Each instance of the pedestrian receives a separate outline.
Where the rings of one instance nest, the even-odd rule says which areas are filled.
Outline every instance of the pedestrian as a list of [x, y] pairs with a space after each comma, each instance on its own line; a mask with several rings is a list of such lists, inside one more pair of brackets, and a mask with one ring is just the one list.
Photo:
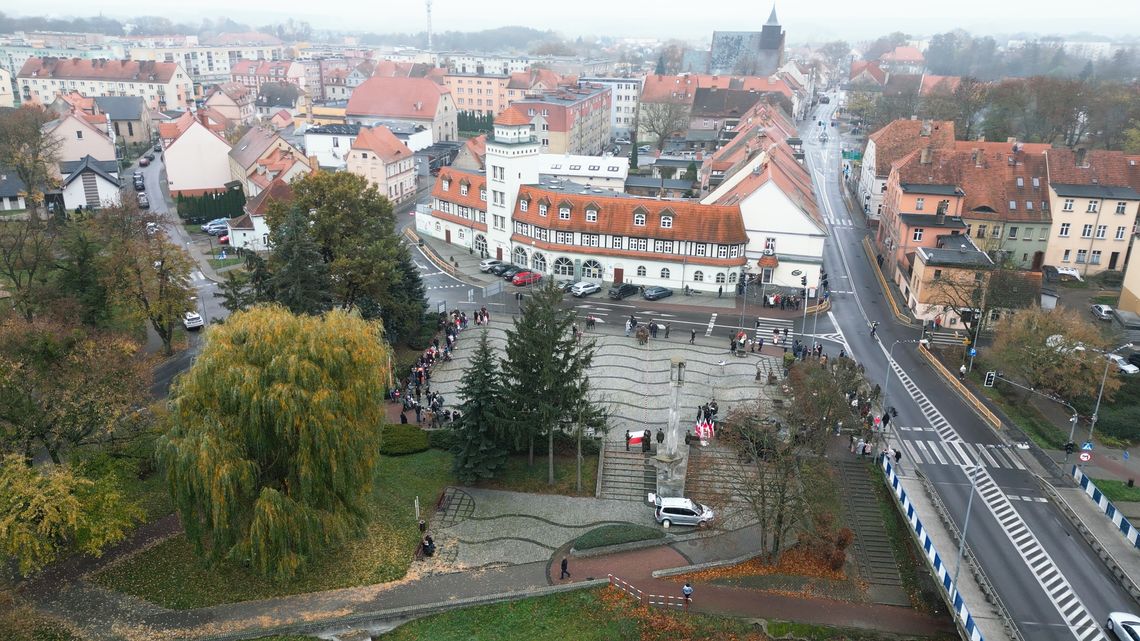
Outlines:
[[568, 570], [568, 557], [563, 557], [561, 561], [560, 569], [561, 568], [560, 580], [563, 579], [570, 578], [570, 574]]
[[718, 298], [720, 298], [722, 296], [723, 292], [723, 286], [718, 286]]
[[901, 449], [896, 449], [894, 453], [894, 460], [896, 464], [897, 465], [901, 460]]
[[850, 433], [849, 438], [849, 452], [854, 454], [855, 448], [855, 435]]
[[418, 523], [419, 530], [421, 534], [425, 533], [426, 529], [426, 521], [422, 519], [420, 519]]
[[779, 329], [774, 329], [773, 332], [773, 343], [779, 345], [781, 341], [780, 340], [780, 333]]
[[962, 364], [959, 369], [959, 379], [963, 381], [965, 377], [967, 372], [967, 366], [964, 364]]
[[755, 353], [755, 344], [751, 338], [745, 340], [748, 345], [750, 354], [751, 353]]
[[690, 604], [692, 601], [692, 595], [694, 591], [692, 586], [690, 582], [686, 582], [682, 589], [682, 594], [685, 601], [686, 605]]
[[765, 341], [763, 337], [758, 337], [757, 342], [758, 340], [757, 353], [762, 353], [763, 348], [765, 343]]
[[652, 435], [650, 430], [646, 429], [643, 435], [642, 442], [643, 452], [649, 452], [651, 448], [651, 443]]
[[691, 333], [690, 337], [689, 344], [692, 345], [694, 344], [696, 336], [696, 331], [695, 329], [691, 329]]
[[734, 337], [730, 339], [730, 353], [734, 353], [735, 355], [737, 343], [735, 337]]
[[632, 320], [627, 320], [625, 326], [625, 336], [628, 337], [630, 336], [633, 326]]
[[855, 446], [854, 451], [859, 453], [861, 457], [862, 455], [865, 442], [863, 438], [859, 438]]
[[671, 323], [667, 322], [665, 323], [664, 332], [664, 338], [668, 340], [669, 336], [671, 328]]
[[656, 434], [656, 440], [658, 444], [658, 451], [660, 454], [660, 447], [663, 443], [665, 436], [663, 431], [660, 427]]
[[403, 411], [400, 414], [400, 423], [403, 424], [407, 424], [408, 420], [406, 415]]
[[630, 451], [630, 449], [631, 435], [629, 430], [626, 430], [625, 435], [625, 447], [626, 451]]
[[651, 321], [649, 328], [650, 334], [652, 338], [656, 339], [658, 331], [658, 326], [655, 321]]
[[423, 422], [422, 421], [421, 414], [422, 410], [421, 406], [418, 403], [415, 407], [415, 411], [417, 423]]

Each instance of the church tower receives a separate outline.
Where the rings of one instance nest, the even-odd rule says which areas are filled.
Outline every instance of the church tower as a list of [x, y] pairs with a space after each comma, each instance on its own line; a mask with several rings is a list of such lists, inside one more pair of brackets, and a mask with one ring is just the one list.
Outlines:
[[501, 248], [503, 260], [512, 260], [511, 236], [513, 232], [513, 214], [520, 186], [539, 183], [539, 165], [538, 158], [540, 147], [531, 122], [519, 106], [504, 110], [494, 121], [493, 134], [487, 138], [485, 161], [487, 180], [488, 199], [487, 203], [489, 252], [494, 257]]

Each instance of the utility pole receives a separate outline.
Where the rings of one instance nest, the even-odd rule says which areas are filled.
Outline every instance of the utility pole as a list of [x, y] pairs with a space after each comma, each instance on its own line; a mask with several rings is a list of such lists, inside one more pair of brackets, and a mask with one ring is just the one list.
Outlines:
[[431, 16], [432, 0], [425, 0], [427, 19], [427, 50], [432, 52], [432, 29]]

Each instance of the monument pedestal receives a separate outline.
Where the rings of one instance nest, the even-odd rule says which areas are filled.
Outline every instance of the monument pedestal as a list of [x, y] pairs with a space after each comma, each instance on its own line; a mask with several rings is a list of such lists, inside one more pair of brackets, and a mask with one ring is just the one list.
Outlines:
[[688, 456], [687, 447], [682, 449], [675, 455], [659, 453], [650, 460], [657, 473], [657, 495], [667, 497], [679, 497], [684, 495], [685, 477]]

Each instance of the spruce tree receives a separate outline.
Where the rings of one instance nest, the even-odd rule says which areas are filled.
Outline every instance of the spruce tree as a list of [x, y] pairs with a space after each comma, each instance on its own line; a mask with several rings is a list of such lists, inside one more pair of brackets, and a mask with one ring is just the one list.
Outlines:
[[295, 314], [319, 314], [329, 308], [331, 285], [327, 268], [321, 257], [320, 252], [311, 232], [308, 217], [298, 208], [292, 208], [278, 225], [271, 228], [270, 241], [275, 250], [271, 258], [271, 275], [269, 283], [273, 299]]
[[504, 466], [507, 453], [502, 421], [500, 415], [500, 400], [502, 393], [502, 384], [497, 361], [484, 330], [468, 367], [464, 372], [458, 392], [461, 416], [455, 425], [458, 432], [458, 442], [453, 451], [455, 455], [454, 465], [455, 473], [459, 481], [466, 484], [493, 477]]

